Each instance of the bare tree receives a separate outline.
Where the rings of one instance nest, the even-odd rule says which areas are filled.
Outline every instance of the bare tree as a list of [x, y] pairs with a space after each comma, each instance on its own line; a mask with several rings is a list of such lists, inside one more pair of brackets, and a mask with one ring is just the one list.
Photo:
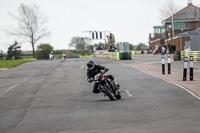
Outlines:
[[88, 38], [78, 37], [73, 37], [71, 40], [70, 44], [68, 45], [71, 47], [75, 47], [76, 50], [80, 52], [84, 51], [86, 47], [88, 44], [87, 45], [86, 40], [88, 40]]
[[178, 12], [178, 11], [182, 8], [177, 5], [179, 4], [177, 4], [172, 0], [167, 0], [169, 1], [165, 1], [167, 2], [162, 6], [161, 7], [159, 10], [160, 14], [159, 19], [162, 21], [170, 17], [174, 14]]
[[11, 17], [13, 17], [18, 23], [17, 28], [12, 28], [11, 30], [7, 31], [10, 35], [13, 35], [23, 39], [24, 42], [28, 42], [31, 43], [33, 54], [34, 59], [35, 57], [35, 49], [34, 47], [37, 41], [44, 37], [49, 35], [50, 33], [44, 25], [47, 21], [47, 18], [40, 10], [36, 5], [26, 6], [28, 5], [21, 4], [18, 10], [18, 15], [14, 15], [10, 13]]

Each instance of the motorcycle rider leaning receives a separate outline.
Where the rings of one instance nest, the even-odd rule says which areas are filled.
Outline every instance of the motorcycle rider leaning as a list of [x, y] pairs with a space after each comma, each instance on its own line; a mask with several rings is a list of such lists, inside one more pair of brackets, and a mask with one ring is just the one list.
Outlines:
[[[101, 70], [109, 71], [107, 70], [110, 70], [105, 67], [100, 65], [95, 64], [94, 60], [89, 60], [87, 63], [87, 68], [88, 66], [87, 73], [87, 81], [91, 83], [93, 80], [95, 75], [102, 72]], [[98, 93], [101, 91], [98, 89], [98, 85], [100, 84], [96, 83], [95, 82], [93, 89], [93, 93]]]

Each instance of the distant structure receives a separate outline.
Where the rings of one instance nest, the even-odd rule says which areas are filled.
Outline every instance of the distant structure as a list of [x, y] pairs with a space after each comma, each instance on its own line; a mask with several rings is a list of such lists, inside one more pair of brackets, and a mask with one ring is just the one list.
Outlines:
[[181, 51], [186, 49], [191, 50], [200, 50], [200, 29], [199, 31], [200, 25], [200, 8], [195, 6], [192, 4], [192, 0], [188, 0], [188, 5], [184, 8], [172, 16], [163, 21], [162, 20], [163, 26], [154, 26], [154, 37], [152, 37], [151, 33], [149, 36], [149, 47], [153, 48], [154, 50], [156, 45], [167, 46], [170, 44], [174, 44], [176, 48], [176, 51]]

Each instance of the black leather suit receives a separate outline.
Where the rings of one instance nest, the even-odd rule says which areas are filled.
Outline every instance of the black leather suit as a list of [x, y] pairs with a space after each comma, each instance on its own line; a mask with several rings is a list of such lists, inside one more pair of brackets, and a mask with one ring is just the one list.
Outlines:
[[[95, 75], [102, 72], [102, 70], [109, 70], [105, 67], [100, 65], [95, 65], [93, 69], [89, 69], [88, 67], [87, 72], [87, 78], [89, 79], [94, 78]], [[95, 93], [99, 93], [98, 86], [100, 84], [96, 83], [95, 83], [93, 88], [93, 92]]]

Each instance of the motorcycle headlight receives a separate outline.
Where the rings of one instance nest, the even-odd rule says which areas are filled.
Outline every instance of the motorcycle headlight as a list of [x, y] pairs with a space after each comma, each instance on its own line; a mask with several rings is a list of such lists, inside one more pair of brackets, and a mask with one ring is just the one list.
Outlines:
[[93, 79], [98, 80], [101, 78], [101, 74], [100, 73], [94, 76], [96, 77]]

